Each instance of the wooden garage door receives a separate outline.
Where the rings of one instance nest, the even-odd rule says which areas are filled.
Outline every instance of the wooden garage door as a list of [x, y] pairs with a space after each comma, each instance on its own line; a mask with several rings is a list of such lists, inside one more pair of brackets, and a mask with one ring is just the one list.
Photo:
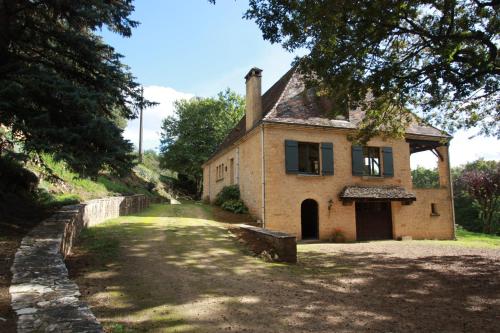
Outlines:
[[391, 239], [393, 238], [392, 229], [392, 222], [390, 202], [356, 202], [356, 226], [357, 240], [361, 241], [370, 240], [376, 240]]

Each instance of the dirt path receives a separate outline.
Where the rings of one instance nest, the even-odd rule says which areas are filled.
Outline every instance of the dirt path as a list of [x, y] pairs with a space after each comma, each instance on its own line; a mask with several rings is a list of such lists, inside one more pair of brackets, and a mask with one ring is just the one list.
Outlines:
[[[138, 216], [122, 218], [93, 230], [91, 236], [84, 240], [69, 263], [71, 272], [96, 315], [110, 332], [407, 332], [498, 332], [500, 328], [500, 259], [499, 250], [465, 249], [396, 242], [380, 242], [357, 244], [305, 244], [299, 246], [299, 265], [266, 263], [250, 255], [228, 232], [221, 223], [213, 221], [207, 207], [196, 204], [168, 206], [156, 205]], [[115, 252], [110, 246], [115, 238], [121, 240]]]

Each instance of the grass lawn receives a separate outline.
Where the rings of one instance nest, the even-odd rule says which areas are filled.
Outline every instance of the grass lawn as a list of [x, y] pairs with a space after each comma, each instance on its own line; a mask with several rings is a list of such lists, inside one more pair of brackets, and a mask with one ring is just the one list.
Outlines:
[[460, 245], [476, 247], [487, 247], [491, 248], [500, 247], [500, 236], [490, 235], [488, 234], [478, 233], [467, 231], [461, 228], [458, 228], [456, 234], [457, 239], [456, 243]]
[[185, 202], [179, 205], [155, 205], [139, 214], [121, 217], [85, 231], [75, 249], [75, 255], [68, 260], [70, 275], [78, 284], [84, 299], [109, 333], [158, 332], [256, 332], [263, 333], [286, 332], [451, 332], [462, 331], [498, 332], [500, 282], [497, 275], [500, 270], [500, 256], [497, 250], [471, 248], [469, 244], [498, 247], [498, 240], [461, 232], [459, 241], [448, 241], [456, 246], [428, 246], [429, 242], [443, 244], [439, 241], [417, 241], [405, 242], [389, 241], [340, 244], [322, 243], [298, 245], [298, 264], [268, 263], [252, 255], [232, 235], [210, 207], [199, 203]]
[[448, 240], [440, 241], [432, 240], [412, 241], [415, 242], [420, 242], [429, 244], [434, 245], [447, 245], [461, 247], [479, 248], [496, 249], [500, 249], [500, 236], [491, 235], [487, 234], [471, 232], [461, 228], [457, 228], [456, 235], [457, 240]]

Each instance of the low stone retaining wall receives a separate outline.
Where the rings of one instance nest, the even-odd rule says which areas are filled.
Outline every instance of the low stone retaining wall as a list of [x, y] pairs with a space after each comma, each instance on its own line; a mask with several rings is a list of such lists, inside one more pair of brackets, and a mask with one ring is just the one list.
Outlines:
[[282, 232], [274, 231], [258, 227], [243, 224], [239, 227], [244, 231], [252, 233], [256, 236], [257, 240], [262, 242], [268, 253], [272, 253], [277, 255], [277, 261], [281, 261], [285, 262], [296, 263], [297, 261], [297, 250], [296, 237]]
[[136, 195], [124, 197], [113, 197], [89, 201], [83, 204], [64, 207], [49, 218], [43, 221], [24, 237], [16, 254], [11, 270], [13, 275], [10, 290], [12, 305], [18, 316], [17, 328], [19, 333], [28, 332], [103, 332], [101, 326], [86, 304], [78, 299], [80, 295], [78, 286], [68, 278], [68, 272], [63, 260], [71, 251], [72, 245], [84, 227], [95, 225], [111, 218], [138, 212], [148, 207], [151, 199], [143, 195]]

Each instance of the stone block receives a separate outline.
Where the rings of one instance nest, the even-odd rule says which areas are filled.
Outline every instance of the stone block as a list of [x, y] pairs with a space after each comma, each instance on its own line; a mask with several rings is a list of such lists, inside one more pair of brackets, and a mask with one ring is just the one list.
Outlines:
[[261, 241], [265, 248], [267, 253], [273, 253], [277, 255], [277, 258], [273, 258], [274, 260], [279, 261], [293, 263], [297, 263], [297, 251], [296, 240], [295, 236], [290, 235], [282, 232], [274, 231], [258, 227], [243, 224], [239, 227], [247, 232], [250, 232], [258, 236], [257, 237], [258, 241]]

